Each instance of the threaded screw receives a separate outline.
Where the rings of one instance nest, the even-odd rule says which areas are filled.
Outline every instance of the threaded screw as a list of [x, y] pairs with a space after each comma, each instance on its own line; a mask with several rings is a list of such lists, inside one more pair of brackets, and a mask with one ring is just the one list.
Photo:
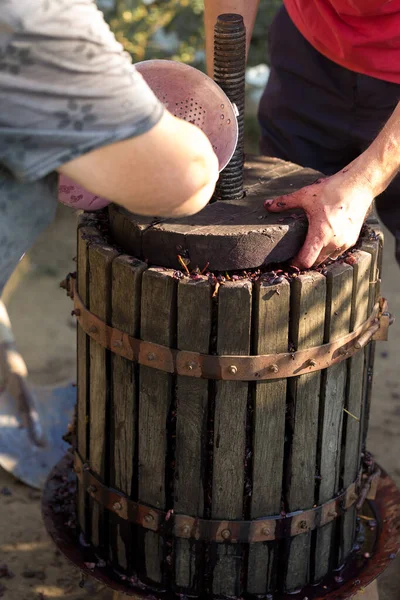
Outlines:
[[237, 14], [223, 14], [218, 17], [214, 30], [214, 79], [226, 94], [231, 102], [235, 104], [238, 110], [238, 121], [239, 133], [237, 146], [231, 161], [221, 173], [214, 195], [214, 200], [229, 200], [242, 198], [244, 194], [243, 188], [244, 180], [244, 124], [245, 90], [246, 44], [246, 31], [242, 16]]

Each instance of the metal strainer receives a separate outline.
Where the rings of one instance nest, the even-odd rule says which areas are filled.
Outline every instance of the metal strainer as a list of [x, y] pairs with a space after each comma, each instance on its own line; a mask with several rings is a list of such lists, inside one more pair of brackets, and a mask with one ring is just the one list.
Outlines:
[[220, 171], [228, 164], [236, 148], [238, 137], [237, 111], [221, 88], [209, 77], [197, 69], [182, 63], [166, 60], [150, 60], [141, 62], [135, 65], [157, 97], [173, 115], [197, 126], [207, 135], [219, 160]]

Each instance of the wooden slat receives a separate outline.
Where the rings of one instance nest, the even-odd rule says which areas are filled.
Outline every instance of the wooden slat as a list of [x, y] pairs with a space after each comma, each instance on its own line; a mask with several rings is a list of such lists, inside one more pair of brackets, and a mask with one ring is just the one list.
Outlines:
[[[291, 436], [286, 487], [286, 500], [288, 511], [294, 511], [312, 507], [314, 503], [315, 477], [320, 386], [321, 375], [319, 371], [290, 379], [289, 415], [291, 425], [287, 435]], [[290, 337], [296, 349], [302, 349], [323, 344], [326, 292], [326, 281], [324, 276], [317, 273], [310, 273], [296, 278], [292, 284], [291, 297], [291, 312]], [[286, 590], [291, 591], [303, 587], [309, 579], [310, 549], [311, 534], [303, 534], [295, 537], [291, 542], [287, 558]]]
[[[177, 376], [177, 403], [175, 499], [174, 506], [175, 512], [202, 517], [204, 508], [203, 473], [206, 449], [207, 431], [208, 395], [209, 381]], [[212, 321], [212, 287], [206, 277], [197, 281], [185, 279], [180, 281], [178, 287], [178, 330], [177, 345], [178, 349], [205, 353], [209, 353]], [[178, 538], [175, 543], [175, 569], [176, 585], [184, 589], [190, 595], [201, 595], [204, 588], [204, 562], [203, 558], [204, 544]]]
[[375, 225], [371, 225], [371, 228], [374, 232], [377, 238], [378, 249], [377, 266], [377, 272], [375, 280], [375, 301], [378, 301], [381, 291], [381, 287], [383, 264], [384, 236], [383, 232], [379, 223], [379, 222]]
[[[251, 519], [280, 514], [282, 490], [285, 429], [287, 379], [256, 383], [254, 395], [253, 464], [253, 483], [251, 503]], [[286, 280], [279, 284], [262, 283], [254, 287], [255, 298], [254, 331], [253, 350], [255, 354], [280, 353], [288, 350], [288, 338], [290, 298], [290, 285]], [[250, 545], [248, 562], [247, 591], [252, 594], [263, 594], [273, 591], [276, 584], [276, 569], [273, 569], [276, 543], [258, 543]]]
[[[217, 381], [216, 387], [214, 426], [212, 505], [212, 519], [241, 519], [243, 512], [244, 468], [246, 437], [246, 418], [248, 395], [248, 383], [239, 381]], [[249, 282], [238, 281], [225, 284], [219, 289], [218, 310], [218, 329], [217, 350], [218, 354], [235, 354], [248, 355], [250, 350], [252, 287]], [[242, 561], [242, 548], [240, 544], [228, 544], [218, 545], [216, 565], [213, 574], [213, 593], [231, 596], [241, 596], [240, 574]]]
[[138, 215], [134, 215], [124, 208], [113, 204], [111, 204], [108, 209], [109, 215], [110, 229], [114, 242], [122, 248], [128, 254], [139, 259], [142, 255], [142, 233], [151, 224], [154, 219]]
[[[357, 477], [360, 464], [361, 432], [361, 418], [364, 399], [363, 390], [365, 359], [365, 350], [348, 359], [348, 381], [346, 399], [346, 408], [351, 415], [344, 413], [343, 485], [346, 489]], [[351, 332], [367, 319], [369, 296], [369, 286], [371, 262], [371, 254], [357, 250], [353, 255], [356, 261], [353, 267], [353, 293], [351, 305]], [[351, 551], [354, 542], [356, 510], [352, 507], [344, 516], [341, 522], [341, 531], [342, 543], [339, 552], [338, 566], [342, 564]]]
[[[166, 510], [166, 483], [165, 479], [167, 444], [167, 435], [166, 426], [173, 393], [173, 375], [141, 365], [140, 371], [139, 420], [139, 501]], [[174, 348], [176, 335], [176, 308], [177, 282], [172, 271], [150, 268], [143, 275], [141, 313], [141, 336], [144, 340]], [[164, 543], [161, 536], [151, 531], [143, 532], [144, 546], [145, 576], [152, 581], [161, 583], [163, 576], [161, 568], [164, 556]]]
[[[112, 370], [112, 405], [110, 417], [111, 438], [110, 459], [110, 485], [132, 497], [133, 469], [135, 456], [137, 415], [138, 381], [138, 369], [136, 364], [114, 353], [111, 358]], [[148, 268], [146, 264], [136, 259], [124, 255], [116, 258], [112, 265], [112, 325], [117, 328], [135, 337], [140, 337], [140, 306], [142, 273]], [[110, 532], [115, 564], [126, 569], [133, 566], [129, 563], [130, 547], [132, 543], [131, 531], [125, 522], [121, 521], [115, 516], [111, 521]]]
[[370, 285], [370, 290], [368, 308], [368, 315], [370, 315], [371, 311], [379, 296], [380, 284], [380, 280], [379, 265], [382, 259], [380, 255], [382, 251], [383, 237], [372, 240], [364, 240], [359, 249], [370, 254], [371, 258]]
[[[107, 412], [109, 408], [109, 354], [107, 350], [98, 344], [95, 340], [90, 339], [90, 418], [89, 429], [90, 433], [89, 448], [89, 460], [91, 469], [107, 483], [105, 467], [108, 434], [106, 430], [107, 424]], [[118, 254], [116, 250], [108, 246], [100, 244], [90, 244], [89, 249], [89, 267], [90, 271], [89, 297], [90, 311], [100, 318], [110, 324], [111, 310], [111, 263]], [[98, 503], [93, 502], [92, 511], [92, 543], [96, 546], [101, 545], [104, 540], [105, 532], [105, 513]]]
[[[342, 428], [345, 402], [347, 375], [347, 365], [345, 361], [329, 368], [322, 373], [322, 378], [319, 421], [318, 460], [319, 474], [321, 478], [318, 492], [315, 499], [317, 505], [331, 500], [339, 491], [340, 485], [340, 468], [342, 433]], [[351, 304], [353, 285], [353, 268], [346, 264], [333, 264], [326, 269], [327, 288], [327, 297], [325, 319], [325, 330], [324, 343], [335, 341], [349, 333], [351, 322]], [[335, 546], [336, 523], [332, 522], [317, 530], [315, 534], [315, 552], [314, 575], [315, 581], [320, 581], [335, 565], [335, 554], [337, 550]]]
[[[77, 447], [80, 454], [84, 460], [88, 460], [88, 432], [89, 412], [90, 408], [89, 403], [89, 370], [90, 366], [89, 361], [89, 338], [83, 330], [78, 326], [77, 331], [77, 441]], [[78, 292], [85, 304], [89, 305], [89, 275], [88, 252], [88, 241], [92, 238], [98, 236], [98, 231], [94, 228], [85, 226], [82, 222], [77, 234], [77, 280]], [[80, 527], [84, 534], [88, 532], [86, 517], [86, 489], [85, 491], [80, 483], [78, 486], [78, 519]]]
[[[380, 283], [382, 267], [383, 253], [383, 234], [378, 227], [374, 227], [374, 230], [377, 235], [377, 239], [368, 241], [364, 241], [361, 245], [361, 250], [368, 252], [371, 256], [370, 287], [368, 310], [368, 316], [370, 315], [372, 308], [379, 298], [380, 292]], [[363, 430], [362, 439], [362, 448], [365, 448], [369, 425], [370, 409], [372, 396], [373, 370], [375, 355], [376, 342], [371, 342], [368, 346], [365, 352], [365, 358], [366, 362], [365, 371], [365, 381], [364, 385], [365, 395], [364, 407], [362, 419], [362, 426]]]

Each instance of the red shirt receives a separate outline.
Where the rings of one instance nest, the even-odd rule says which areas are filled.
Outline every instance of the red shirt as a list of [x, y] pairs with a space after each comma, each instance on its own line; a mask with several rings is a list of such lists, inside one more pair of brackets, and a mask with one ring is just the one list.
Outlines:
[[400, 0], [283, 0], [287, 10], [295, 25], [312, 46], [329, 59], [353, 71], [384, 80], [400, 84]]

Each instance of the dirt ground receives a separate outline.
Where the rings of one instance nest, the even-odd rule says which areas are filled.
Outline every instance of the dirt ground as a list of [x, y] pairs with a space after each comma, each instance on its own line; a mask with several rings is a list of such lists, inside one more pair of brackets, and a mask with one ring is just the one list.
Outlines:
[[[38, 384], [56, 384], [75, 380], [75, 324], [70, 316], [71, 306], [63, 291], [57, 285], [69, 270], [74, 270], [75, 240], [75, 215], [68, 209], [60, 207], [56, 222], [41, 238], [36, 246], [24, 259], [9, 284], [4, 295], [10, 314], [19, 347], [29, 367], [31, 380]], [[72, 600], [85, 600], [90, 597], [111, 600], [111, 593], [87, 581], [83, 589], [79, 587], [80, 575], [57, 551], [45, 532], [40, 516], [40, 494], [18, 482], [0, 469], [0, 597], [6, 600], [41, 600], [57, 598]], [[391, 311], [399, 317], [392, 329], [389, 343], [378, 345], [375, 373], [374, 394], [368, 447], [400, 486], [400, 366], [397, 337], [400, 333], [400, 272], [393, 258], [393, 243], [387, 235], [384, 272], [383, 291], [389, 300]], [[381, 600], [400, 600], [400, 562], [398, 559], [380, 580]], [[1, 565], [7, 565], [13, 576], [8, 578]]]

